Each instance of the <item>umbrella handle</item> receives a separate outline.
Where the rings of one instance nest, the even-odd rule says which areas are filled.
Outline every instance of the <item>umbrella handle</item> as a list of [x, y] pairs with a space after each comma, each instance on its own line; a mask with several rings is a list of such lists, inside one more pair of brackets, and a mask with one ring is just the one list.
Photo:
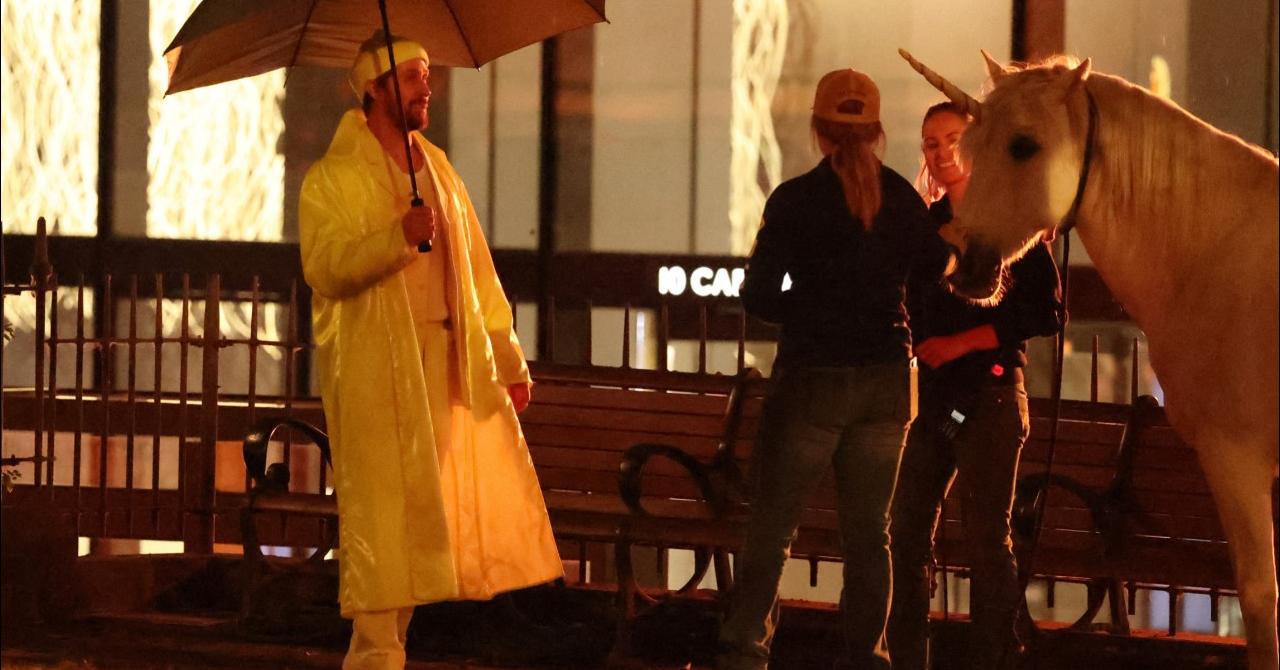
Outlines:
[[[419, 242], [417, 248], [420, 253], [429, 253], [432, 249], [431, 241], [428, 239]], [[415, 195], [411, 202], [411, 206], [414, 208], [424, 207], [424, 203], [423, 199]]]

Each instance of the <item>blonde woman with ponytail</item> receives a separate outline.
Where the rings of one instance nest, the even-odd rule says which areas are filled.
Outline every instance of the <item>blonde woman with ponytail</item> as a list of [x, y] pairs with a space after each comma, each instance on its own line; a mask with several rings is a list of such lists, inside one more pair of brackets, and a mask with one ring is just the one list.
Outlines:
[[720, 636], [719, 668], [765, 670], [778, 615], [778, 585], [805, 499], [829, 469], [833, 468], [844, 557], [844, 583], [841, 600], [844, 642], [839, 667], [889, 669], [884, 635], [891, 584], [887, 515], [907, 428], [915, 413], [915, 374], [904, 297], [908, 274], [940, 276], [948, 255], [946, 247], [929, 222], [927, 208], [908, 180], [882, 164], [877, 155], [884, 141], [878, 88], [868, 76], [849, 68], [825, 74], [817, 86], [810, 127], [823, 158], [810, 172], [781, 184], [769, 197], [741, 291], [745, 311], [781, 327], [777, 356], [754, 454], [755, 492], [746, 543], [738, 561], [737, 583]]

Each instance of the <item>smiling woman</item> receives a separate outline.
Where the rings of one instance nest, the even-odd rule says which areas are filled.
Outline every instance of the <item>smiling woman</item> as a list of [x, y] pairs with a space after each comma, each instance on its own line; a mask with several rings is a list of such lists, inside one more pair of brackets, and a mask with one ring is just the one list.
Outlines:
[[928, 203], [938, 201], [946, 191], [956, 195], [962, 192], [967, 183], [967, 173], [962, 164], [962, 158], [959, 153], [959, 141], [968, 122], [968, 116], [954, 104], [948, 102], [935, 105], [926, 112], [922, 127], [922, 155], [920, 171], [916, 179], [917, 188]]
[[[1011, 267], [1012, 288], [998, 306], [976, 306], [956, 296], [936, 280], [916, 281], [908, 290], [913, 351], [922, 363], [920, 417], [912, 426], [900, 468], [891, 515], [894, 577], [893, 612], [887, 633], [894, 667], [906, 670], [927, 668], [928, 566], [933, 564], [933, 540], [943, 502], [953, 481], [959, 480], [966, 544], [973, 562], [970, 610], [974, 635], [970, 668], [1001, 668], [1017, 646], [1014, 624], [1019, 590], [1009, 519], [1020, 452], [1029, 431], [1028, 402], [1022, 369], [1027, 366], [1026, 340], [1058, 330], [1061, 304], [1056, 270], [1048, 245], [1041, 245]], [[964, 200], [970, 180], [969, 165], [958, 152], [959, 142], [972, 118], [964, 104], [949, 100], [928, 108], [922, 126], [923, 195], [931, 202], [930, 214], [938, 226], [951, 222], [953, 207]]]

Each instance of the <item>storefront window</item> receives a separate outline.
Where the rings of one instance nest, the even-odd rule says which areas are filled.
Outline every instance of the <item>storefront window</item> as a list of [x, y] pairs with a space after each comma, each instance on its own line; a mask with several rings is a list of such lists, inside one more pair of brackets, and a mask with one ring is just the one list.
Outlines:
[[46, 217], [51, 234], [90, 236], [97, 231], [98, 128], [100, 53], [99, 2], [70, 0], [35, 2], [16, 1], [0, 2], [4, 40], [0, 49], [0, 105], [2, 182], [0, 197], [4, 233], [35, 233], [38, 217]]
[[168, 65], [162, 53], [199, 0], [156, 0], [150, 4], [148, 44], [150, 49], [147, 97], [148, 104], [146, 217], [145, 237], [158, 238], [276, 241], [282, 239], [283, 228], [285, 159], [281, 151], [284, 122], [282, 107], [285, 73], [281, 70], [167, 96], [163, 94], [168, 85]]

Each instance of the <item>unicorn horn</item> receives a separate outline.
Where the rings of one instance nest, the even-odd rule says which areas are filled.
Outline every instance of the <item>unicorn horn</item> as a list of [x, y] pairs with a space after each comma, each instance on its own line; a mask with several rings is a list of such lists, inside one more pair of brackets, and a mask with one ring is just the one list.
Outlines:
[[980, 120], [981, 104], [975, 99], [931, 69], [920, 62], [904, 49], [899, 48], [898, 53], [918, 72], [931, 84], [968, 113], [976, 121]]

